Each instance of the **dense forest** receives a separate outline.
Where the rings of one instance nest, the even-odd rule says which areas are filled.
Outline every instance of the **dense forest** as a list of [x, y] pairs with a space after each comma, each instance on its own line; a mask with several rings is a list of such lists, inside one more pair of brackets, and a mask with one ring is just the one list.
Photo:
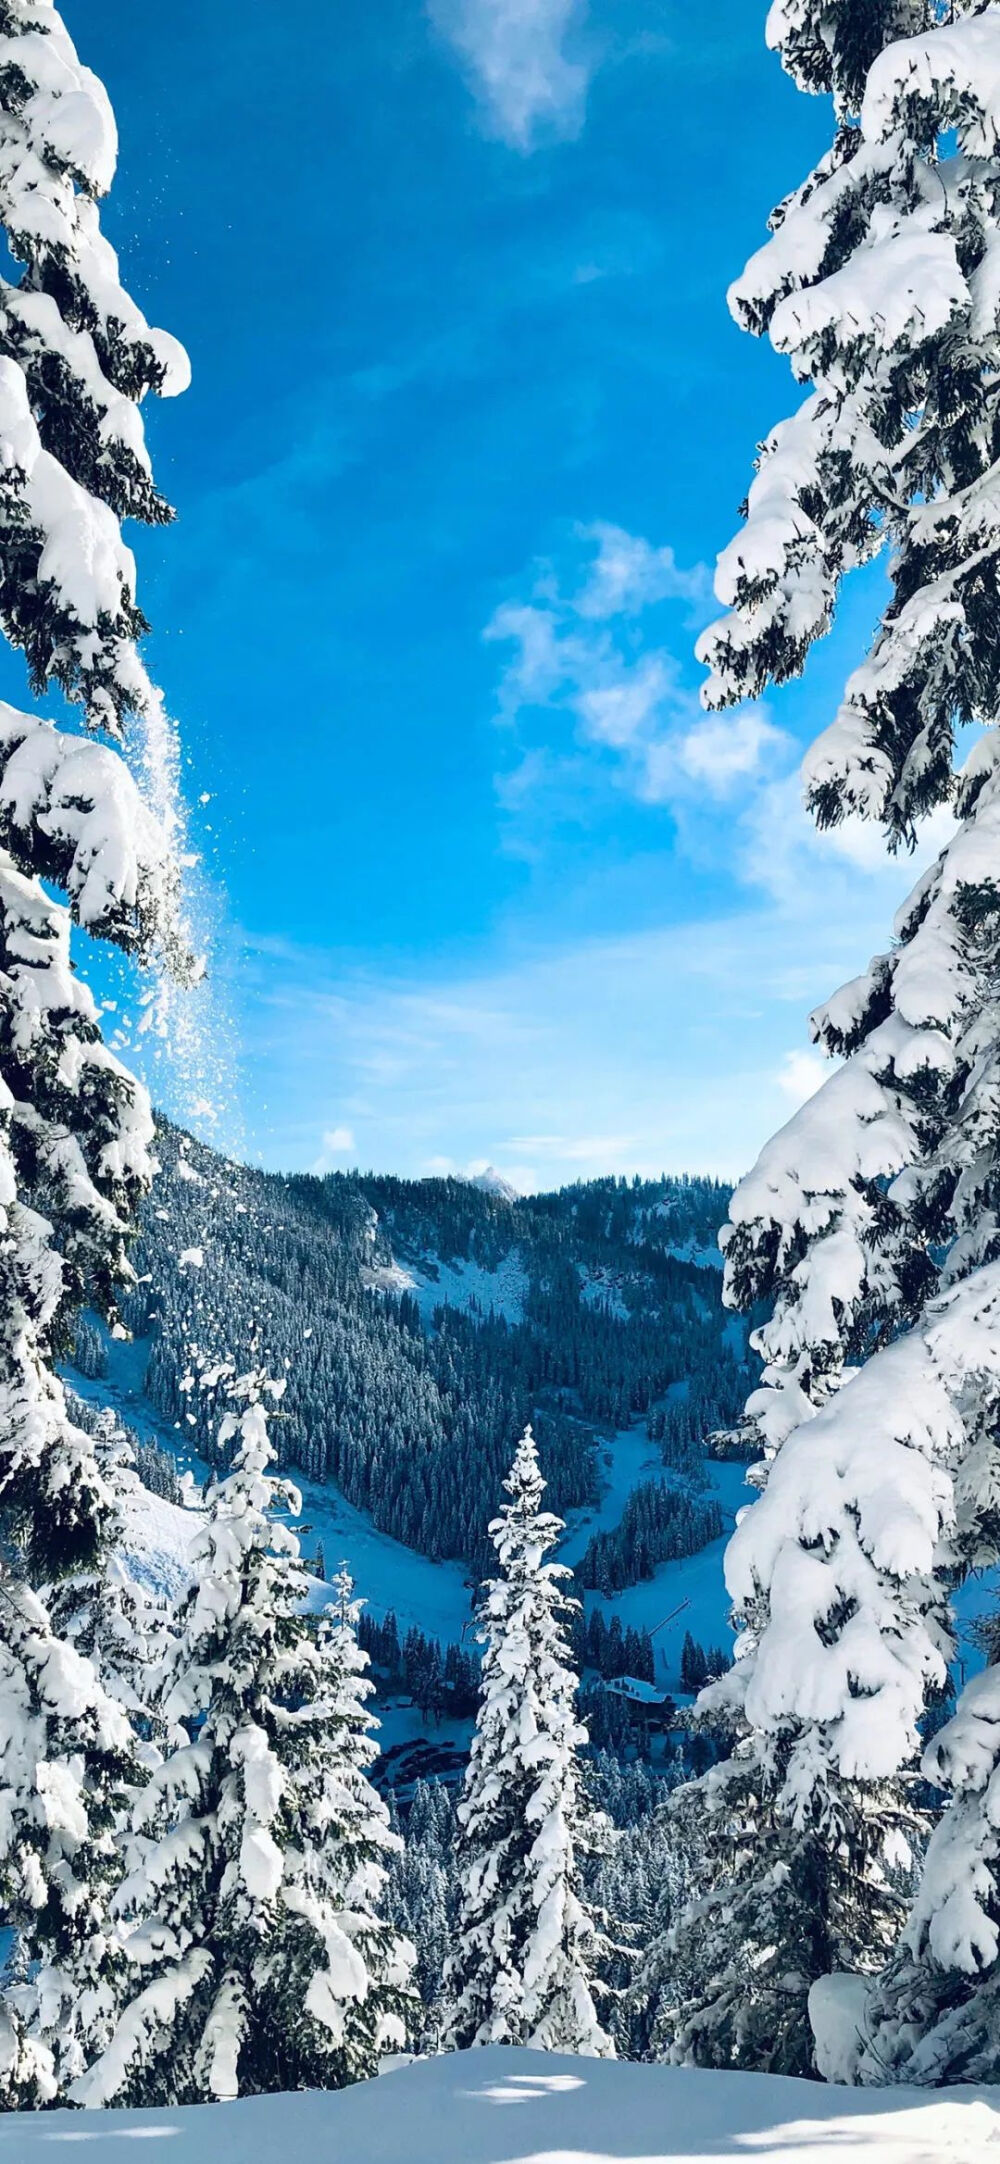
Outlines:
[[[382, 1529], [433, 1558], [465, 1558], [478, 1573], [487, 1561], [485, 1536], [515, 1433], [533, 1420], [554, 1510], [561, 1512], [598, 1500], [598, 1440], [645, 1415], [668, 1468], [696, 1483], [702, 1437], [735, 1422], [753, 1375], [744, 1326], [724, 1316], [712, 1248], [729, 1192], [712, 1180], [596, 1181], [540, 1197], [515, 1198], [453, 1178], [411, 1182], [368, 1175], [275, 1177], [231, 1162], [163, 1122], [157, 1144], [162, 1171], [144, 1215], [136, 1257], [140, 1283], [124, 1304], [125, 1321], [149, 1346], [147, 1392], [162, 1418], [182, 1424], [193, 1446], [211, 1460], [216, 1452], [212, 1405], [194, 1385], [199, 1368], [224, 1356], [259, 1361], [288, 1385], [273, 1431], [283, 1461], [320, 1481], [330, 1479]], [[716, 1537], [710, 1508], [698, 1502], [670, 1503], [657, 1493], [598, 1565], [593, 1581], [627, 1585], [664, 1557]], [[83, 1368], [101, 1366], [101, 1337], [84, 1321], [76, 1349]]]

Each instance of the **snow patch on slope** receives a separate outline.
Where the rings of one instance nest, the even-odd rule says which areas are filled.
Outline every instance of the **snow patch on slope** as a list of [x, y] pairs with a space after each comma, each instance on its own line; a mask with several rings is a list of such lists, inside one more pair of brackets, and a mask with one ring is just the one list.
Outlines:
[[581, 1301], [588, 1307], [598, 1310], [606, 1309], [615, 1319], [625, 1322], [629, 1319], [629, 1310], [622, 1296], [621, 1281], [608, 1271], [598, 1271], [587, 1273], [581, 1269]]
[[429, 1257], [408, 1266], [412, 1281], [411, 1288], [425, 1326], [431, 1323], [435, 1309], [444, 1305], [468, 1313], [474, 1304], [484, 1315], [492, 1312], [512, 1324], [521, 1322], [529, 1280], [518, 1248], [513, 1248], [492, 1270], [471, 1259], [446, 1263]]
[[366, 1289], [399, 1297], [404, 1293], [416, 1291], [416, 1279], [405, 1266], [394, 1261], [377, 1266], [363, 1266], [361, 1270], [361, 1280]]
[[150, 1591], [174, 1600], [183, 1592], [191, 1578], [191, 1549], [201, 1525], [203, 1513], [199, 1508], [186, 1509], [161, 1497], [143, 1487], [129, 1496], [124, 1512], [123, 1559], [131, 1576]]
[[682, 1244], [667, 1247], [663, 1252], [672, 1259], [688, 1263], [702, 1269], [711, 1269], [721, 1272], [724, 1265], [724, 1258], [719, 1248], [713, 1243], [709, 1245], [700, 1244], [693, 1238]]

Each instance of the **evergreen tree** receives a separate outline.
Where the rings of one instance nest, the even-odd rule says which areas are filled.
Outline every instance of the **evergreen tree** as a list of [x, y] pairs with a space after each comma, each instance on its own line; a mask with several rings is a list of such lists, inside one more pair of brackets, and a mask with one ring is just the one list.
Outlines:
[[[903, 1897], [889, 1870], [852, 1874], [848, 1856], [793, 1824], [776, 1806], [770, 1769], [750, 1743], [678, 1790], [667, 1807], [661, 1838], [674, 1858], [679, 1888], [672, 1911], [653, 1931], [634, 1992], [647, 2011], [651, 2055], [675, 2063], [796, 2075], [812, 2073], [813, 2047], [808, 2017], [810, 1983], [845, 1962], [845, 1950], [873, 1972], [899, 1928]], [[892, 1791], [863, 1792], [874, 1825], [862, 1829], [870, 1853], [907, 1859], [907, 1824], [894, 1824]]]
[[182, 2102], [301, 2087], [336, 2087], [376, 2072], [383, 2047], [403, 2040], [410, 1950], [379, 1914], [387, 1864], [395, 1845], [384, 1807], [365, 1776], [374, 1753], [365, 1703], [368, 1693], [349, 1578], [340, 1573], [333, 1612], [315, 1625], [304, 1613], [308, 1581], [296, 1537], [273, 1513], [299, 1514], [298, 1491], [272, 1477], [263, 1392], [281, 1392], [258, 1372], [225, 1380], [232, 1403], [220, 1426], [220, 1450], [233, 1448], [232, 1469], [209, 1489], [206, 1523], [193, 1556], [194, 1582], [180, 1609], [165, 1679], [164, 1712], [179, 1736], [136, 1808], [136, 1849], [117, 1904], [125, 1925], [125, 1951], [138, 1983], [109, 2045], [72, 2092], [83, 2104]]
[[[151, 1592], [130, 1570], [124, 1554], [130, 1507], [142, 1503], [144, 1487], [130, 1440], [111, 1410], [103, 1410], [94, 1418], [91, 1432], [94, 1458], [108, 1495], [109, 1509], [105, 1538], [95, 1566], [60, 1578], [47, 1595], [51, 1620], [56, 1633], [91, 1661], [99, 1679], [112, 1701], [125, 1708], [140, 1746], [162, 1740], [163, 1726], [156, 1702], [156, 1678], [168, 1648], [171, 1620], [168, 1600]], [[74, 1418], [86, 1417], [88, 1410], [79, 1400], [71, 1401]], [[143, 1747], [139, 1756], [148, 1763], [150, 1751]]]
[[36, 690], [53, 681], [81, 707], [88, 726], [120, 736], [129, 714], [155, 714], [159, 703], [136, 650], [136, 640], [147, 628], [135, 598], [135, 563], [118, 530], [124, 516], [160, 523], [173, 515], [153, 482], [138, 406], [148, 390], [173, 396], [189, 382], [188, 360], [174, 338], [151, 328], [120, 281], [116, 255], [100, 229], [98, 203], [113, 183], [118, 136], [105, 88], [78, 58], [56, 9], [40, 0], [5, 0], [5, 61], [0, 119], [0, 217], [12, 255], [23, 268], [18, 282], [0, 282], [0, 432], [6, 444], [0, 505], [0, 627], [12, 644], [23, 649]]
[[16, 1932], [21, 1968], [6, 1990], [0, 2022], [0, 2075], [3, 2107], [14, 2110], [65, 2096], [93, 2050], [110, 2037], [124, 1985], [110, 1909], [120, 1871], [118, 1839], [129, 1799], [143, 1779], [129, 1717], [100, 1684], [92, 1663], [56, 1634], [42, 1600], [5, 1570], [0, 1587], [0, 1783], [3, 1793], [3, 1849], [0, 1858], [0, 1893], [5, 1923]]
[[[910, 843], [924, 814], [950, 803], [961, 824], [897, 917], [895, 944], [813, 1018], [815, 1038], [844, 1064], [772, 1143], [734, 1197], [725, 1239], [728, 1299], [773, 1306], [757, 1343], [768, 1364], [750, 1409], [764, 1440], [763, 1495], [733, 1539], [726, 1574], [744, 1628], [736, 1670], [708, 1699], [743, 1735], [762, 1823], [815, 1844], [809, 1877], [824, 1889], [826, 1938], [841, 1968], [869, 1968], [893, 1934], [884, 1900], [895, 1864], [878, 1839], [883, 1814], [898, 1830], [908, 1815], [902, 1776], [915, 1762], [922, 1705], [941, 1686], [952, 1639], [947, 1597], [958, 1575], [998, 1553], [994, 1263], [998, 1242], [996, 951], [1000, 888], [996, 876], [997, 562], [1000, 546], [993, 487], [998, 452], [997, 170], [991, 102], [1000, 41], [996, 13], [974, 1], [775, 0], [767, 37], [802, 88], [832, 92], [837, 130], [829, 154], [772, 216], [772, 236], [731, 292], [736, 318], [788, 356], [809, 395], [764, 441], [742, 531], [720, 558], [716, 590], [730, 612], [703, 636], [709, 704], [724, 706], [794, 674], [830, 621], [842, 575], [885, 549], [892, 589], [868, 657], [851, 677], [839, 715], [805, 760], [806, 795], [821, 826], [855, 816], [882, 823], [892, 843]], [[970, 721], [987, 728], [956, 776], [955, 731]]]
[[[104, 1690], [91, 1660], [58, 1637], [43, 1595], [52, 1581], [94, 1566], [113, 1521], [112, 1498], [88, 1436], [71, 1418], [52, 1364], [84, 1289], [108, 1314], [131, 1275], [126, 1252], [138, 1203], [150, 1182], [152, 1126], [147, 1095], [101, 1041], [98, 1007], [69, 958], [72, 923], [144, 960], [155, 950], [179, 971], [188, 968], [178, 927], [173, 837], [146, 807], [120, 752], [0, 705], [0, 1520], [6, 1553], [0, 1619], [2, 1811], [0, 1873], [6, 1915], [18, 1931], [23, 1979], [8, 1999], [0, 2092], [9, 2104], [27, 2087], [51, 2094], [75, 2074], [87, 2023], [98, 2043], [115, 2011], [106, 1905], [116, 1857], [114, 1830], [135, 1757], [129, 1721]], [[0, 89], [0, 223], [20, 277], [0, 281], [0, 632], [25, 655], [33, 690], [59, 686], [89, 729], [121, 740], [129, 715], [139, 717], [148, 742], [162, 743], [167, 725], [134, 643], [146, 627], [135, 600], [135, 561], [119, 535], [123, 515], [160, 520], [170, 515], [153, 484], [138, 406], [144, 392], [183, 389], [187, 363], [175, 341], [149, 327], [119, 280], [116, 256], [100, 232], [98, 201], [112, 182], [116, 128], [103, 86], [80, 62], [54, 7], [10, 0], [3, 10], [5, 58]]]
[[993, 1625], [990, 1664], [967, 1683], [954, 1714], [932, 1737], [924, 1756], [924, 1771], [951, 1799], [928, 1844], [919, 1890], [898, 1950], [861, 2008], [852, 2075], [875, 2085], [888, 2079], [918, 2084], [993, 2083], [1000, 2079], [1000, 1675], [998, 1633]]
[[[20, 1846], [5, 1869], [5, 1914], [18, 1932], [18, 1970], [6, 1990], [8, 2034], [35, 2073], [26, 2102], [66, 2094], [93, 2054], [109, 2042], [125, 1985], [125, 1965], [113, 1917], [113, 1901], [120, 1875], [120, 1848], [131, 1808], [157, 1758], [158, 1721], [150, 1703], [150, 1681], [165, 1640], [166, 1615], [130, 1576], [121, 1559], [125, 1508], [139, 1486], [127, 1444], [108, 1414], [95, 1427], [94, 1458], [105, 1492], [104, 1544], [96, 1566], [61, 1578], [47, 1593], [47, 1607], [10, 1577], [4, 1587], [2, 1766], [6, 1806], [18, 1815]], [[13, 2104], [21, 2083], [14, 2062]]]
[[388, 1914], [416, 1948], [415, 1982], [419, 2003], [415, 2002], [408, 2019], [410, 2045], [421, 2054], [438, 2049], [445, 2009], [442, 1998], [442, 1979], [453, 1937], [458, 1899], [455, 1848], [455, 1816], [451, 1799], [444, 1783], [417, 1780], [405, 1823], [405, 1841], [391, 1865], [387, 1899]]
[[594, 2003], [594, 1971], [602, 1953], [601, 1939], [580, 1892], [580, 1858], [592, 1837], [577, 1751], [587, 1737], [574, 1712], [575, 1682], [563, 1629], [571, 1605], [561, 1587], [570, 1572], [544, 1558], [562, 1531], [561, 1521], [541, 1509], [544, 1486], [530, 1427], [521, 1440], [505, 1487], [510, 1498], [489, 1528], [501, 1571], [486, 1587], [480, 1609], [480, 1639], [484, 1647], [481, 1705], [458, 1813], [460, 1893], [455, 1949], [443, 1979], [447, 2008], [445, 2041], [452, 2049], [497, 2042], [602, 2056], [614, 2055], [612, 2043], [599, 2022]]

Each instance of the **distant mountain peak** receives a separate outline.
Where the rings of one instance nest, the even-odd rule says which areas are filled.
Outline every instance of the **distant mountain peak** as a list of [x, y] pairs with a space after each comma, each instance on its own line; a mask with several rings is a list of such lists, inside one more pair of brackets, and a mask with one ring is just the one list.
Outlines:
[[494, 1167], [490, 1165], [480, 1172], [469, 1177], [468, 1184], [481, 1191], [495, 1195], [512, 1202], [519, 1199], [517, 1189]]

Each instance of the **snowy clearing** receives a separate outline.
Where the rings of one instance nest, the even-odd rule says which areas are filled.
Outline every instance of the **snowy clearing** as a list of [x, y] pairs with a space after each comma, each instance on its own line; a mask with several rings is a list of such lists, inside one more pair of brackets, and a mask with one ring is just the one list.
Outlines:
[[567, 1513], [567, 1533], [560, 1547], [559, 1560], [573, 1567], [577, 1564], [594, 1534], [612, 1529], [618, 1525], [630, 1494], [642, 1482], [666, 1477], [660, 1449], [650, 1439], [644, 1422], [598, 1441], [598, 1464], [602, 1486], [601, 1501], [595, 1508]]
[[589, 1274], [580, 1266], [581, 1300], [588, 1307], [599, 1310], [604, 1309], [618, 1320], [628, 1322], [630, 1311], [622, 1295], [622, 1278], [607, 1271], [600, 1271]]
[[698, 1268], [722, 1272], [724, 1258], [716, 1243], [709, 1245], [700, 1244], [692, 1238], [685, 1243], [667, 1247], [663, 1251], [666, 1255], [680, 1262], [688, 1263]]
[[346, 1500], [334, 1485], [310, 1482], [291, 1467], [289, 1475], [302, 1493], [302, 1525], [310, 1530], [301, 1534], [303, 1554], [308, 1562], [321, 1542], [328, 1574], [347, 1561], [359, 1597], [380, 1621], [393, 1609], [402, 1634], [414, 1625], [444, 1644], [459, 1641], [470, 1621], [472, 1610], [471, 1582], [466, 1567], [454, 1561], [434, 1561], [377, 1529], [369, 1517]]
[[82, 2143], [86, 2164], [123, 2164], [123, 2141], [153, 2141], [162, 2164], [311, 2164], [336, 2158], [336, 2164], [664, 2164], [705, 2157], [764, 2164], [900, 2164], [987, 2164], [1000, 2146], [1000, 2091], [856, 2091], [782, 2078], [600, 2062], [498, 2047], [417, 2062], [341, 2092], [269, 2096], [188, 2109], [84, 2114], [61, 2112], [0, 2117], [0, 2158], [11, 2164], [54, 2164], [54, 2150]]
[[529, 1281], [518, 1251], [515, 1247], [491, 1270], [471, 1259], [447, 1264], [433, 1257], [405, 1265], [411, 1289], [425, 1327], [430, 1326], [436, 1308], [447, 1306], [467, 1313], [474, 1304], [483, 1315], [492, 1312], [513, 1325], [523, 1320], [523, 1304]]

